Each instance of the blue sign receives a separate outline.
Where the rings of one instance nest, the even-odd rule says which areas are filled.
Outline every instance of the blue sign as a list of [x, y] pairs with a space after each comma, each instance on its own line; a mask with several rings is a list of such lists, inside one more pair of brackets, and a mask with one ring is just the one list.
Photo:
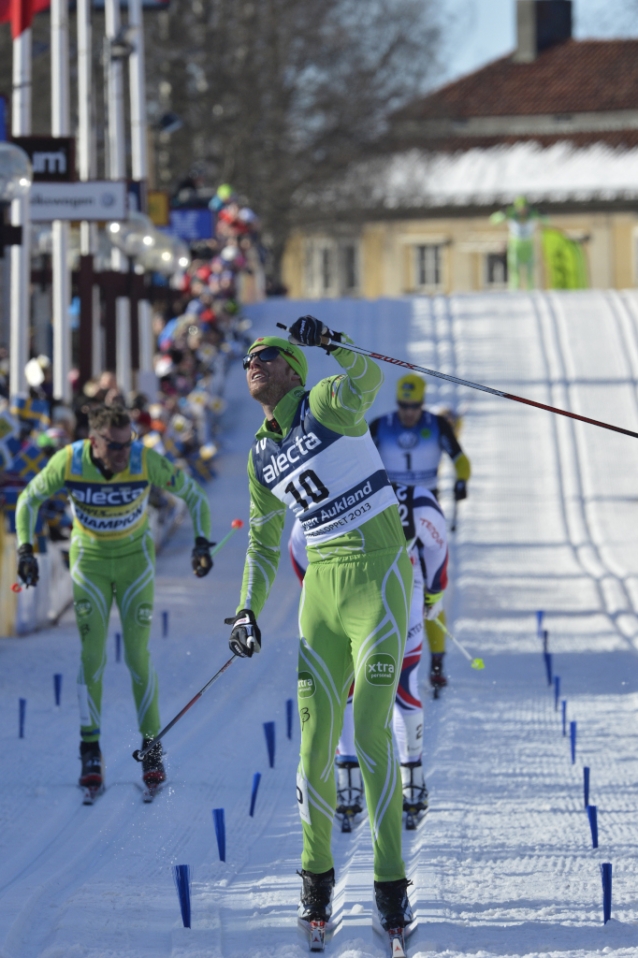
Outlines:
[[209, 209], [203, 208], [190, 209], [189, 208], [170, 210], [168, 227], [161, 227], [160, 231], [189, 243], [200, 240], [207, 240], [213, 237], [213, 220], [212, 213]]

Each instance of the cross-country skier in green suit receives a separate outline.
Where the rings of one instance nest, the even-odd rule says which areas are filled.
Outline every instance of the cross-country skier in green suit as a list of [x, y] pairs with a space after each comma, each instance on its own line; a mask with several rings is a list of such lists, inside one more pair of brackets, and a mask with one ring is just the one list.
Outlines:
[[[323, 934], [330, 915], [334, 875], [331, 838], [336, 799], [333, 763], [348, 693], [354, 677], [355, 742], [365, 785], [374, 851], [375, 896], [381, 925], [403, 937], [403, 927], [412, 921], [401, 849], [402, 801], [401, 780], [392, 740], [392, 714], [406, 638], [413, 578], [395, 496], [364, 418], [384, 379], [377, 364], [329, 341], [349, 342], [345, 335], [332, 332], [309, 315], [296, 321], [290, 329], [290, 341], [270, 336], [255, 340], [244, 360], [249, 392], [262, 406], [266, 417], [249, 455], [250, 531], [240, 600], [229, 643], [237, 655], [250, 656], [262, 646], [257, 621], [277, 572], [286, 506], [298, 516], [305, 532], [309, 562], [301, 597], [298, 701], [302, 735], [297, 794], [303, 827], [302, 888], [299, 916], [313, 934]], [[299, 346], [322, 346], [343, 369], [305, 392], [307, 362]]]
[[[129, 413], [121, 407], [98, 406], [89, 414], [90, 439], [77, 441], [56, 453], [42, 471], [27, 486], [18, 499], [16, 519], [20, 578], [29, 586], [38, 582], [38, 564], [32, 548], [38, 508], [54, 493], [65, 486], [70, 499], [74, 516], [70, 553], [70, 563], [76, 619], [82, 645], [78, 690], [80, 705], [82, 770], [79, 784], [95, 793], [103, 788], [102, 758], [99, 744], [103, 674], [106, 661], [106, 642], [110, 610], [114, 597], [121, 616], [125, 659], [130, 672], [143, 748], [159, 731], [158, 685], [148, 649], [154, 594], [155, 552], [146, 514], [151, 484], [175, 494], [186, 502], [192, 519], [196, 540], [192, 555], [193, 571], [199, 577], [207, 575], [213, 564], [210, 554], [210, 513], [207, 498], [194, 481], [164, 457], [133, 440]], [[157, 788], [165, 779], [161, 741], [144, 759], [143, 778], [149, 788]]]

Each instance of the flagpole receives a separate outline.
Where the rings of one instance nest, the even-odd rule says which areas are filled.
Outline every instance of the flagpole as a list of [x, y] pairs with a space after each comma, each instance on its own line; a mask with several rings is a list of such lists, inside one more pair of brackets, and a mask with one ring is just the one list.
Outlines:
[[[55, 398], [68, 402], [73, 398], [69, 376], [71, 361], [71, 334], [69, 318], [70, 294], [70, 277], [68, 263], [69, 241], [69, 222], [56, 220], [52, 227], [53, 330], [53, 393]], [[52, 136], [69, 136], [70, 128], [68, 32], [68, 0], [51, 0], [51, 72]]]
[[[146, 196], [148, 176], [148, 165], [145, 78], [145, 55], [142, 0], [128, 0], [128, 19], [133, 51], [129, 59], [129, 75], [131, 114], [132, 179], [140, 183], [141, 209], [146, 213]], [[138, 380], [137, 386], [140, 391], [154, 394], [157, 390], [157, 382], [152, 365], [153, 343], [151, 305], [145, 297], [138, 302], [138, 327], [137, 331], [139, 347]]]
[[[102, 368], [102, 353], [99, 288], [94, 284], [94, 255], [97, 247], [95, 225], [84, 220], [80, 225], [80, 328], [79, 335], [80, 357], [80, 385], [99, 374]], [[89, 181], [96, 176], [95, 162], [94, 133], [92, 57], [92, 0], [77, 0], [78, 88], [78, 172], [81, 181]]]
[[[10, 385], [12, 394], [25, 393], [27, 389], [25, 368], [29, 355], [30, 302], [30, 247], [29, 198], [28, 194], [11, 202], [11, 225], [22, 226], [22, 244], [11, 246], [10, 361]], [[12, 18], [13, 47], [12, 131], [12, 136], [25, 136], [31, 133], [31, 39], [30, 19], [26, 29], [22, 29], [25, 13], [20, 9], [21, 16]]]
[[[112, 56], [111, 43], [119, 34], [121, 26], [119, 0], [105, 0], [106, 58], [108, 109], [109, 179], [114, 180], [126, 180], [126, 168], [122, 60]], [[116, 300], [116, 373], [118, 385], [126, 396], [132, 387], [131, 368], [130, 317], [130, 301], [128, 297], [118, 296]], [[128, 259], [120, 250], [112, 248], [112, 269], [122, 273], [128, 273]]]

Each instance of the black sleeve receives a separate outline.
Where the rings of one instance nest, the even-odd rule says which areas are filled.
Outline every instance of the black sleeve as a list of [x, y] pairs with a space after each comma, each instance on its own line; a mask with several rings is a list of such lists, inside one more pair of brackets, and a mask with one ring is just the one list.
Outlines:
[[376, 446], [377, 442], [377, 437], [380, 420], [380, 418], [376, 418], [370, 423], [369, 428], [371, 436]]
[[462, 453], [462, 449], [458, 441], [448, 420], [442, 416], [436, 416], [439, 429], [439, 446], [454, 460], [458, 455]]

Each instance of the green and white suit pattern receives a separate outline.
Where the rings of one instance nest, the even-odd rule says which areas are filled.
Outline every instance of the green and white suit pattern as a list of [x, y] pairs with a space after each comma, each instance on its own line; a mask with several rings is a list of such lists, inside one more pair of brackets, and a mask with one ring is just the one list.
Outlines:
[[[249, 540], [239, 609], [251, 608], [258, 617], [275, 578], [287, 503], [300, 517], [307, 538], [309, 564], [301, 596], [298, 704], [302, 734], [298, 781], [298, 797], [304, 837], [302, 867], [317, 874], [332, 868], [331, 836], [336, 799], [334, 756], [350, 684], [356, 676], [354, 703], [355, 739], [366, 791], [374, 850], [375, 880], [395, 880], [405, 876], [401, 852], [402, 786], [392, 740], [392, 712], [406, 637], [413, 576], [396, 503], [364, 418], [384, 378], [374, 362], [340, 348], [332, 354], [346, 373], [322, 380], [307, 395], [300, 386], [287, 394], [274, 409], [274, 417], [281, 431], [275, 434], [264, 422], [247, 464], [251, 499]], [[343, 474], [360, 479], [343, 494]], [[336, 499], [328, 491], [337, 488]]]
[[82, 644], [78, 689], [80, 708], [81, 737], [85, 741], [98, 741], [100, 734], [103, 674], [106, 662], [106, 644], [111, 606], [114, 598], [118, 606], [122, 625], [124, 656], [130, 673], [140, 732], [146, 737], [154, 737], [160, 729], [157, 676], [151, 662], [148, 646], [154, 599], [155, 555], [153, 539], [148, 527], [147, 506], [151, 483], [178, 496], [188, 505], [196, 536], [210, 537], [210, 513], [207, 498], [195, 482], [165, 458], [137, 443], [133, 444], [128, 469], [107, 479], [92, 460], [89, 441], [80, 441], [56, 453], [42, 472], [30, 482], [18, 500], [16, 522], [19, 544], [32, 542], [38, 508], [55, 492], [65, 486], [70, 498], [74, 514], [70, 553], [70, 564], [76, 620]]

